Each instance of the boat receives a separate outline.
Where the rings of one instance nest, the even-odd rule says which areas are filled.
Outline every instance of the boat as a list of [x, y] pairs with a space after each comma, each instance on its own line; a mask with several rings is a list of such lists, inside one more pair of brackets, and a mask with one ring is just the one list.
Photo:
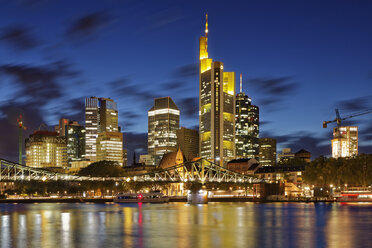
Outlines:
[[372, 202], [372, 190], [369, 186], [368, 188], [354, 188], [347, 190], [343, 191], [335, 198], [337, 202]]
[[147, 193], [121, 193], [117, 194], [114, 198], [114, 202], [119, 203], [165, 203], [169, 202], [169, 197], [163, 195], [162, 193], [158, 192], [151, 192]]

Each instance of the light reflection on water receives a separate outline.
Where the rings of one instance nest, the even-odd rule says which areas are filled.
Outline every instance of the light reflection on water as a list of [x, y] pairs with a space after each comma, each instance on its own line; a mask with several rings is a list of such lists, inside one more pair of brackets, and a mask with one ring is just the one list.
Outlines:
[[44, 204], [0, 204], [0, 229], [1, 247], [177, 247], [181, 248], [204, 247], [367, 247], [372, 245], [372, 205], [362, 205], [279, 203], [262, 204], [250, 203], [210, 203], [206, 205], [189, 205], [182, 203], [155, 204]]

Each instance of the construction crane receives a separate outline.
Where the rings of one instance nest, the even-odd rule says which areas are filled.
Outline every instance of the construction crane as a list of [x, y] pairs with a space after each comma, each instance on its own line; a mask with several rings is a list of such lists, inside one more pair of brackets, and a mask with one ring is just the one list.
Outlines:
[[340, 117], [339, 110], [337, 109], [335, 109], [336, 114], [336, 118], [334, 120], [328, 121], [323, 121], [323, 128], [327, 128], [327, 125], [330, 123], [336, 122], [338, 127], [341, 126], [341, 121], [349, 119], [355, 117], [363, 115], [370, 113], [372, 113], [372, 109], [356, 113], [342, 118]]
[[[330, 123], [336, 122], [337, 124], [337, 128], [335, 128], [334, 133], [334, 138], [341, 138], [341, 133], [340, 129], [341, 125], [341, 121], [349, 119], [355, 117], [363, 115], [370, 113], [372, 113], [372, 109], [359, 112], [356, 113], [342, 118], [341, 117], [338, 109], [335, 109], [336, 114], [336, 118], [334, 120], [328, 121], [324, 121], [323, 124], [323, 128], [327, 128], [327, 125]], [[342, 148], [339, 144], [337, 150], [338, 150], [337, 154], [341, 154]], [[333, 145], [332, 146], [333, 148]]]
[[26, 128], [23, 124], [22, 117], [22, 115], [20, 115], [17, 120], [19, 131], [19, 164], [23, 165], [22, 164], [22, 155], [23, 139], [23, 130], [26, 130]]

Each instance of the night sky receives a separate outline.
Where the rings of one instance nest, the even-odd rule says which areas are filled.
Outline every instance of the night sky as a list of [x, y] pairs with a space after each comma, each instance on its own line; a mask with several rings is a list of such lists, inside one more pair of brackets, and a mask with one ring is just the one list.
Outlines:
[[[339, 108], [342, 116], [372, 108], [372, 1], [280, 1], [191, 1], [121, 1], [117, 0], [95, 1], [40, 1], [2, 0], [0, 5], [0, 157], [17, 161], [18, 143], [17, 115], [24, 114], [25, 138], [43, 123], [51, 127], [57, 124], [59, 118], [63, 117], [72, 119], [84, 124], [84, 98], [89, 96], [110, 97], [118, 103], [119, 113], [119, 123], [124, 133], [124, 144], [129, 150], [129, 159], [135, 149], [138, 155], [147, 151], [147, 112], [152, 106], [154, 97], [171, 96], [181, 111], [181, 125], [190, 128], [198, 128], [198, 38], [203, 34], [206, 11], [209, 16], [209, 55], [216, 61], [223, 61], [225, 70], [243, 74], [243, 89], [260, 108], [260, 137], [274, 137], [278, 139], [278, 151], [284, 147], [290, 147], [295, 151], [304, 148], [312, 152], [313, 158], [322, 154], [330, 156], [332, 124], [328, 129], [322, 129], [322, 121], [335, 119], [334, 109]], [[359, 125], [360, 151], [372, 153], [372, 114], [348, 120], [345, 124]]]

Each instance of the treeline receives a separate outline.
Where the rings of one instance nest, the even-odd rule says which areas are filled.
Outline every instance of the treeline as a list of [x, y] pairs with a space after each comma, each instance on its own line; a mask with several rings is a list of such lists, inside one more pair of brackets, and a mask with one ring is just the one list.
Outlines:
[[372, 154], [363, 154], [350, 158], [337, 158], [339, 159], [332, 158], [320, 157], [312, 161], [306, 168], [303, 176], [304, 182], [310, 184], [320, 186], [327, 186], [331, 185], [338, 186], [343, 186], [346, 184], [349, 186], [368, 186], [372, 184]]

